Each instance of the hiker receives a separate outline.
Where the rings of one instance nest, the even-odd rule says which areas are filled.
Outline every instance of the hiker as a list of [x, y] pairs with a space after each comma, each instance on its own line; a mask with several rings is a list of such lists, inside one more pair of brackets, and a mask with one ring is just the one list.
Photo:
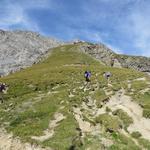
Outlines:
[[109, 79], [112, 75], [111, 72], [104, 72], [103, 75], [108, 81]]
[[0, 99], [2, 104], [4, 101], [3, 94], [6, 93], [7, 89], [7, 85], [4, 83], [0, 83]]
[[116, 59], [112, 58], [110, 64], [111, 67], [115, 66], [114, 65], [115, 60]]
[[84, 76], [86, 80], [86, 82], [90, 82], [91, 72], [89, 71], [85, 71]]

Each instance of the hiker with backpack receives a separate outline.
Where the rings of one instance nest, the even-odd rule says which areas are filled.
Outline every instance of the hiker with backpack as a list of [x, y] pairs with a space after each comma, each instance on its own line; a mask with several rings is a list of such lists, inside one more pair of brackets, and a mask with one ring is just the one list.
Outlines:
[[85, 71], [84, 75], [86, 82], [90, 82], [91, 72], [89, 71]]
[[103, 75], [108, 81], [112, 75], [112, 73], [110, 72], [104, 72]]
[[85, 71], [84, 74], [85, 81], [83, 89], [84, 89], [84, 91], [91, 89], [91, 82], [90, 84], [91, 79], [90, 81], [91, 76], [91, 72], [89, 71]]
[[3, 94], [7, 92], [7, 85], [4, 83], [0, 83], [0, 100], [2, 104], [4, 101]]
[[115, 59], [113, 57], [110, 62], [110, 66], [113, 67], [115, 62]]

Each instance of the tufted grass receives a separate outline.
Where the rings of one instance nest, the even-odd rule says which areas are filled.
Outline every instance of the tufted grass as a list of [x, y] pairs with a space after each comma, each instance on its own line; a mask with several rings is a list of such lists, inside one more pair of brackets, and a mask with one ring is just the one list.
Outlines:
[[[0, 78], [0, 82], [6, 82], [9, 86], [8, 93], [4, 97], [5, 103], [0, 105], [0, 124], [6, 128], [8, 132], [12, 132], [15, 136], [19, 136], [23, 141], [27, 142], [40, 144], [44, 147], [51, 147], [58, 150], [65, 150], [69, 148], [74, 137], [78, 136], [78, 133], [76, 129], [78, 125], [74, 117], [73, 118], [72, 107], [75, 105], [80, 106], [87, 96], [90, 96], [91, 89], [94, 88], [95, 92], [91, 97], [97, 101], [97, 105], [104, 99], [108, 97], [104, 94], [104, 89], [113, 90], [113, 92], [117, 91], [127, 83], [127, 80], [132, 80], [143, 76], [143, 74], [129, 69], [121, 69], [108, 67], [102, 64], [98, 61], [94, 59], [90, 56], [83, 53], [79, 51], [79, 45], [65, 45], [53, 49], [53, 52], [45, 59], [41, 62], [30, 67], [15, 73], [2, 78]], [[54, 136], [50, 139], [43, 142], [32, 140], [31, 136], [39, 136], [43, 135], [43, 131], [47, 129], [50, 121], [52, 119], [55, 112], [59, 112], [63, 114], [66, 118], [56, 127]], [[99, 122], [107, 128], [113, 128], [115, 133], [119, 129], [122, 124], [117, 117], [111, 116], [107, 114], [104, 114], [95, 119], [97, 123]], [[85, 82], [84, 75], [84, 70], [90, 70], [92, 73], [90, 89], [85, 92], [80, 87], [84, 86]], [[111, 71], [113, 75], [110, 79], [110, 83], [112, 84], [112, 87], [108, 87], [107, 80], [103, 76], [103, 72], [107, 71]], [[117, 135], [117, 137], [112, 139], [117, 140], [121, 139], [121, 145], [124, 141], [129, 143], [131, 149], [133, 142], [129, 142], [128, 138]], [[149, 105], [147, 96], [141, 98], [141, 103]], [[96, 149], [98, 145], [99, 140], [95, 139], [92, 146]], [[92, 145], [88, 139], [85, 139], [85, 145]], [[95, 91], [95, 85], [98, 81], [99, 85], [99, 89]], [[120, 144], [112, 146], [111, 149], [118, 148]], [[74, 94], [74, 97], [69, 97], [70, 93]], [[61, 105], [65, 107], [61, 111], [60, 109]], [[123, 124], [127, 124], [128, 122], [123, 121]], [[122, 145], [125, 147], [125, 144]], [[147, 108], [145, 105], [145, 109]]]

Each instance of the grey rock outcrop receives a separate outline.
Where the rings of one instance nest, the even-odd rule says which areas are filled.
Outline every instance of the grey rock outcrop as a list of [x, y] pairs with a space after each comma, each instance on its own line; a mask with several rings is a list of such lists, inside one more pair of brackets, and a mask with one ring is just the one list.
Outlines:
[[103, 44], [97, 44], [85, 43], [81, 45], [80, 48], [81, 51], [91, 55], [93, 57], [103, 62], [104, 64], [109, 65], [111, 60], [111, 59], [115, 53], [110, 49], [108, 48]]
[[131, 68], [139, 71], [146, 72], [150, 72], [150, 58], [146, 57], [139, 56], [135, 56], [121, 55], [117, 55], [116, 57], [122, 66], [122, 67], [127, 68]]
[[43, 56], [48, 50], [49, 49], [60, 45], [64, 43], [51, 38], [47, 38], [39, 34], [34, 32], [24, 31], [6, 31], [0, 30], [0, 76], [9, 74], [10, 72], [14, 72], [21, 69], [21, 68], [25, 68], [32, 65], [32, 64], [37, 62], [41, 56]]
[[114, 53], [111, 49], [107, 47], [103, 44], [97, 44], [85, 43], [80, 46], [81, 51], [82, 51], [89, 54], [93, 57], [103, 62], [104, 64], [109, 65], [111, 64], [111, 60], [114, 59], [115, 65], [115, 66], [119, 66], [119, 68], [121, 67], [125, 68], [129, 68], [140, 71], [145, 72], [150, 72], [150, 58], [147, 57], [137, 56], [122, 55]]

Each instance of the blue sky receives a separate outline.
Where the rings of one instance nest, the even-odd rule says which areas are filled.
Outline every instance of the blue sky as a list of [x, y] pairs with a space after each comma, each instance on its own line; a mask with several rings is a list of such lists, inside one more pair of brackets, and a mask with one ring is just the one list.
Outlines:
[[69, 40], [78, 39], [99, 43], [100, 42], [105, 44], [113, 50], [119, 53], [148, 56], [150, 57], [150, 0], [0, 0], [0, 28], [5, 30], [9, 29], [12, 30], [16, 29], [36, 31], [44, 35], [53, 37], [67, 41]]

